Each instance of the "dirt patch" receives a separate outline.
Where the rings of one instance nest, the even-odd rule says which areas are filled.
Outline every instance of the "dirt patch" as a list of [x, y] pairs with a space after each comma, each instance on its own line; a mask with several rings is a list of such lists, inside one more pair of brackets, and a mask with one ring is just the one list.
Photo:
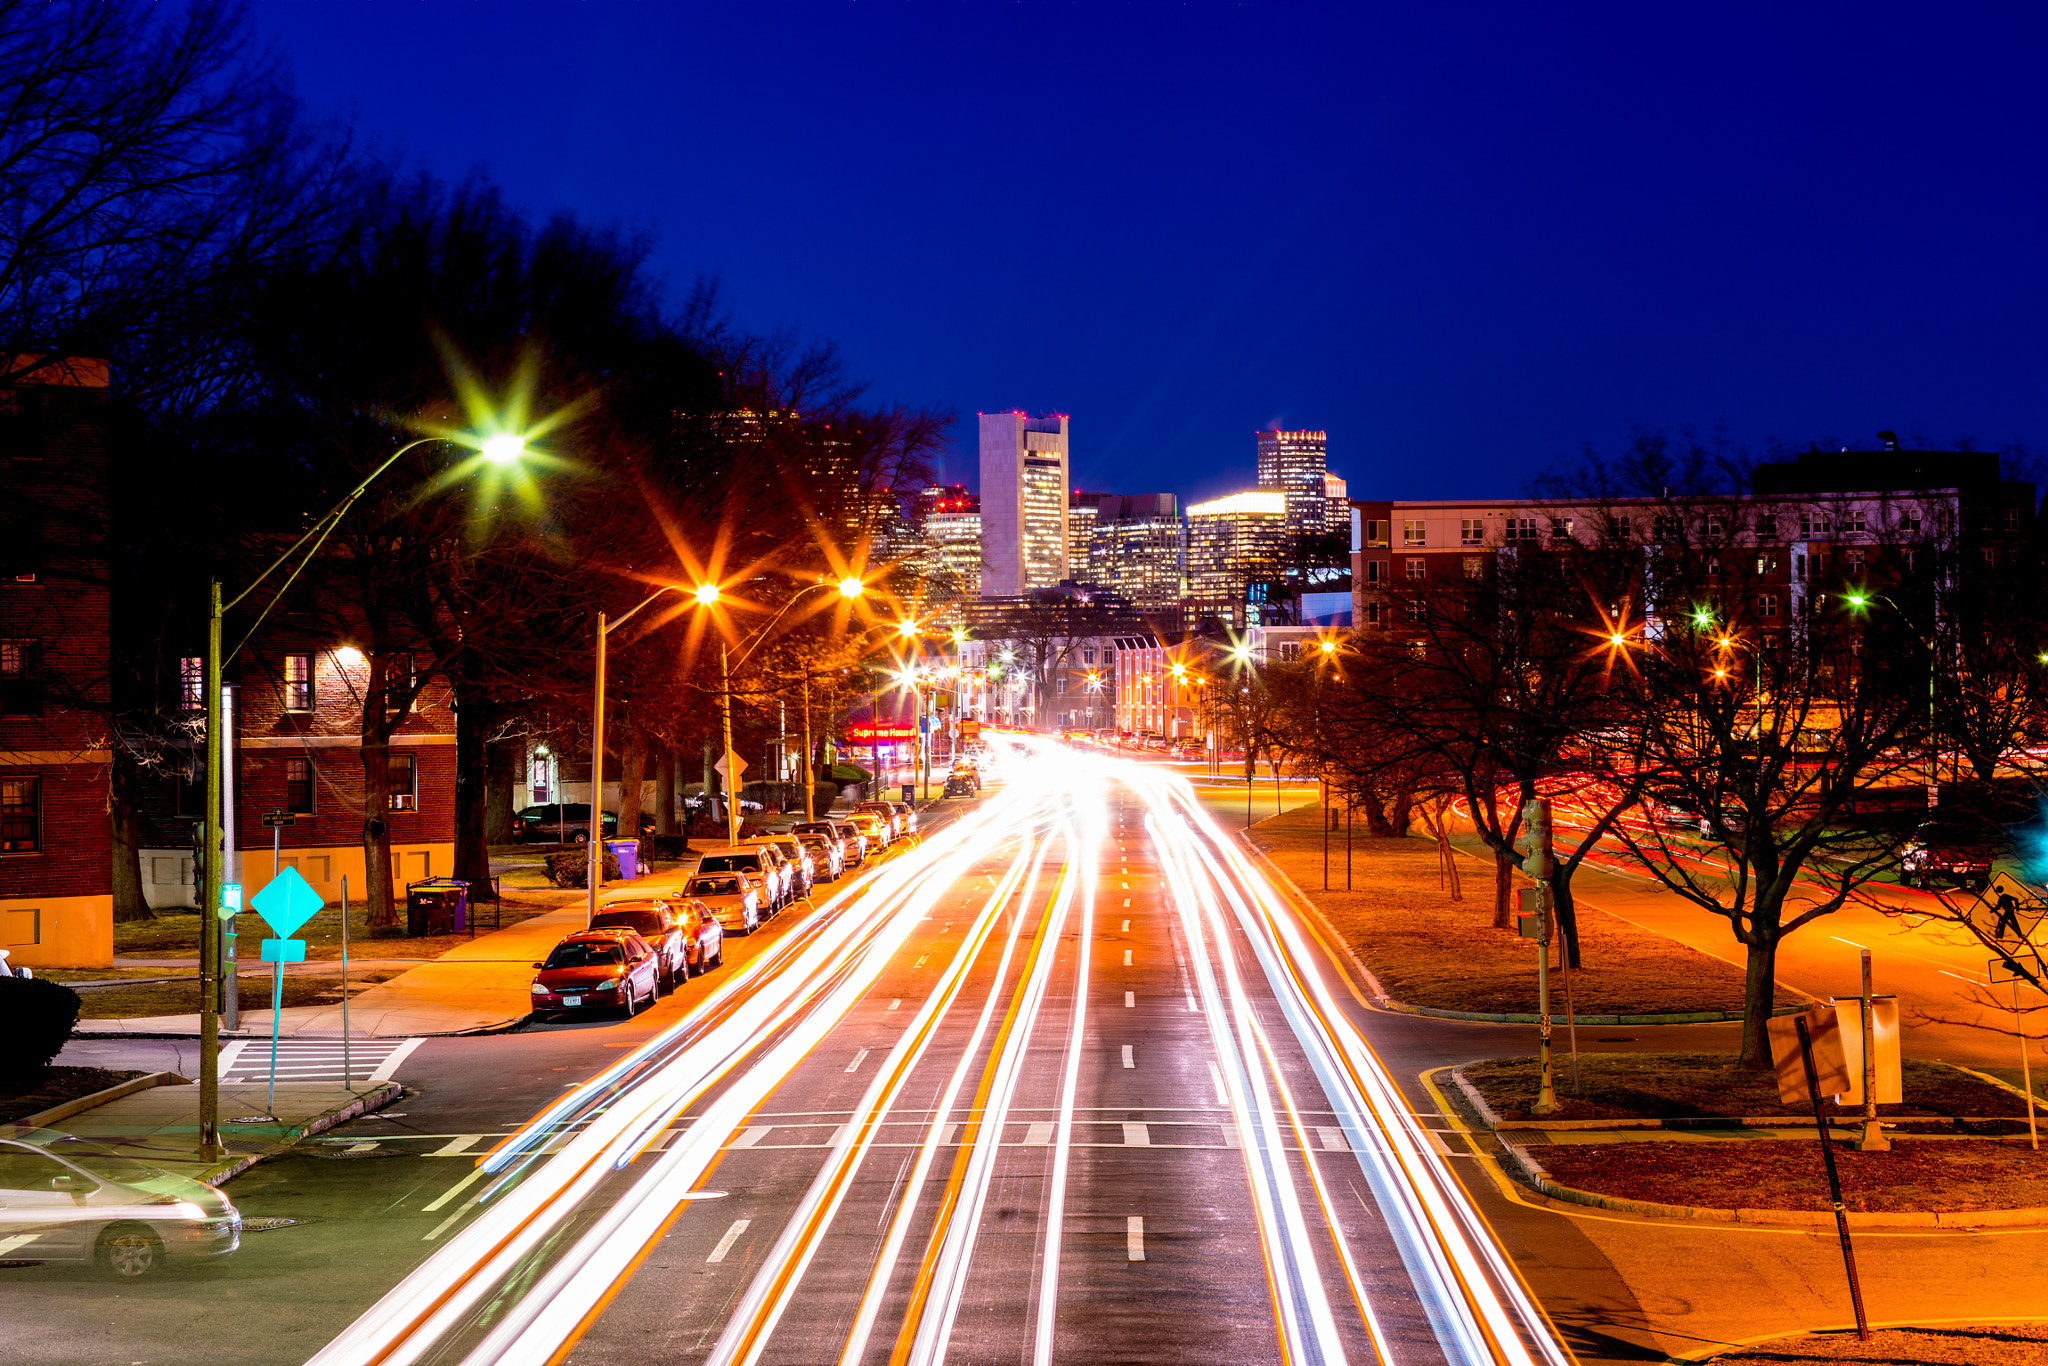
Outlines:
[[100, 1091], [146, 1074], [140, 1071], [116, 1070], [87, 1067], [56, 1066], [48, 1069], [43, 1080], [29, 1090], [0, 1090], [0, 1122], [17, 1120], [44, 1110]]
[[[1578, 1062], [1582, 1095], [1571, 1094], [1569, 1062], [1561, 1050], [1554, 1058], [1553, 1087], [1562, 1108], [1548, 1119], [1586, 1119], [1786, 1116], [1811, 1117], [1811, 1105], [1785, 1105], [1779, 1100], [1774, 1075], [1734, 1067], [1733, 1055], [1716, 1053], [1582, 1053]], [[2024, 1098], [1947, 1064], [1909, 1059], [1903, 1062], [1903, 1104], [1879, 1107], [1883, 1118], [2025, 1117]], [[1460, 1072], [1501, 1119], [1528, 1119], [1540, 1082], [1540, 1062], [1533, 1057], [1488, 1060], [1464, 1066]]]
[[[119, 1019], [195, 1013], [200, 1009], [200, 989], [195, 979], [126, 988], [111, 988], [80, 993], [82, 1019]], [[284, 978], [284, 1003], [286, 1007], [334, 1004], [342, 1000], [342, 979], [338, 976], [288, 975]], [[269, 1009], [273, 978], [258, 976], [241, 977], [238, 989], [239, 1008], [244, 1011]], [[350, 993], [397, 976], [402, 969], [375, 969], [349, 974]]]
[[1868, 1342], [1860, 1341], [1852, 1329], [1780, 1338], [1716, 1355], [1705, 1366], [1762, 1366], [1766, 1363], [1862, 1362], [1901, 1366], [2048, 1366], [2048, 1321], [1992, 1326], [1954, 1326], [1874, 1329]]
[[[1333, 890], [1323, 891], [1322, 805], [1313, 803], [1255, 825], [1250, 837], [1316, 904], [1394, 1000], [1426, 1008], [1499, 1013], [1536, 1012], [1536, 943], [1492, 926], [1492, 873], [1490, 865], [1464, 860], [1464, 900], [1454, 902], [1440, 884], [1436, 847], [1426, 840], [1353, 837], [1351, 891], [1345, 891], [1343, 831], [1331, 832], [1330, 877]], [[1743, 1008], [1743, 973], [1736, 966], [1582, 906], [1578, 909], [1584, 967], [1572, 974], [1573, 1004], [1584, 1015], [1734, 1012]], [[1561, 1020], [1564, 1007], [1562, 980], [1553, 973], [1551, 1001]], [[1780, 991], [1778, 1004], [1796, 1004], [1804, 998]]]
[[[1536, 1146], [1531, 1153], [1559, 1184], [1611, 1196], [1663, 1204], [1720, 1209], [1745, 1208], [1824, 1212], [1830, 1209], [1822, 1157], [1814, 1140], [1652, 1140]], [[1889, 1152], [1863, 1153], [1838, 1141], [1834, 1152], [1846, 1208], [1855, 1212], [1965, 1212], [2048, 1207], [2048, 1151], [2031, 1151], [2025, 1140], [1930, 1139], [1897, 1141]]]

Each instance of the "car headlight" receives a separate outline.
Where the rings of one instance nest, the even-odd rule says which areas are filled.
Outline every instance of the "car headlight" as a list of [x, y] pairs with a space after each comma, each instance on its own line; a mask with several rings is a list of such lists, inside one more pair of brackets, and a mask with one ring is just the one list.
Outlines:
[[551, 994], [551, 989], [539, 983], [534, 983], [531, 987], [531, 993], [534, 995], [544, 995]]

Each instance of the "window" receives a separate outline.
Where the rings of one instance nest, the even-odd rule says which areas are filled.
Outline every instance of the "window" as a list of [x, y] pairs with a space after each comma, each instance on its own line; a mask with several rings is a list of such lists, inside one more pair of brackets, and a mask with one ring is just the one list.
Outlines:
[[1484, 563], [1483, 557], [1477, 556], [1464, 556], [1462, 562], [1464, 576], [1468, 579], [1476, 580], [1483, 577]]
[[1067, 687], [1068, 679], [1064, 676], [1060, 676], [1056, 681], [1056, 693], [1064, 695], [1067, 691]]
[[1921, 519], [1918, 511], [1900, 511], [1898, 518], [1898, 527], [1901, 533], [1911, 536], [1918, 536], [1921, 531]]
[[1383, 546], [1387, 544], [1389, 522], [1377, 519], [1364, 521], [1365, 542], [1371, 546]]
[[1832, 521], [1828, 514], [1817, 514], [1803, 513], [1800, 518], [1802, 539], [1810, 539], [1817, 535], [1824, 537], [1832, 533]]
[[1367, 624], [1377, 626], [1382, 624], [1382, 603], [1378, 601], [1370, 601], [1365, 604], [1365, 617]]
[[1774, 514], [1758, 516], [1756, 533], [1759, 540], [1768, 542], [1776, 540], [1778, 536], [1778, 517]]
[[1404, 523], [1404, 544], [1408, 546], [1422, 546], [1426, 544], [1425, 524], [1422, 519], [1406, 519]]
[[413, 655], [408, 652], [394, 654], [387, 665], [385, 691], [385, 706], [387, 713], [400, 710], [399, 699], [410, 699], [417, 685], [416, 667]]
[[1718, 557], [1710, 557], [1706, 563], [1706, 572], [1709, 577], [1718, 578], [1722, 573], [1722, 563]]
[[201, 711], [205, 707], [204, 688], [204, 658], [197, 656], [184, 656], [179, 659], [179, 701], [182, 709], [188, 711]]
[[38, 673], [38, 641], [23, 639], [0, 640], [0, 715], [41, 715], [42, 703]]
[[1756, 560], [1755, 572], [1759, 575], [1776, 572], [1777, 567], [1777, 559], [1775, 555], [1759, 555]]
[[1375, 559], [1365, 561], [1366, 580], [1368, 584], [1377, 585], [1383, 581], [1386, 562]]
[[1762, 618], [1776, 618], [1778, 608], [1778, 601], [1775, 595], [1765, 594], [1758, 597], [1758, 615]]
[[1675, 516], [1658, 515], [1653, 518], [1652, 536], [1655, 541], [1661, 542], [1679, 539], [1682, 528], [1682, 520]]
[[1865, 571], [1866, 565], [1865, 552], [1860, 548], [1847, 550], [1844, 555], [1847, 572], [1853, 575], [1862, 575]]
[[1286, 662], [1298, 662], [1301, 656], [1301, 646], [1299, 641], [1287, 641], [1280, 644], [1280, 652], [1282, 660]]
[[309, 654], [289, 654], [284, 657], [284, 706], [287, 711], [311, 711], [314, 707], [313, 657]]
[[1094, 646], [1083, 647], [1083, 663], [1089, 665], [1094, 665], [1097, 661], [1097, 650]]
[[36, 853], [40, 851], [40, 806], [39, 777], [0, 778], [0, 854]]
[[1718, 538], [1722, 536], [1724, 527], [1722, 519], [1717, 515], [1710, 515], [1706, 521], [1706, 533], [1709, 538]]
[[1535, 518], [1512, 518], [1507, 519], [1506, 538], [1511, 541], [1536, 541], [1538, 537]]
[[1572, 519], [1552, 517], [1551, 522], [1551, 537], [1553, 541], [1573, 539], [1574, 523]]
[[1426, 559], [1419, 557], [1407, 558], [1406, 565], [1407, 578], [1412, 581], [1423, 580], [1426, 576]]
[[413, 753], [392, 751], [388, 758], [388, 772], [389, 810], [417, 810], [416, 757]]
[[1485, 528], [1484, 519], [1468, 518], [1461, 520], [1461, 545], [1471, 546], [1484, 544]]
[[1982, 548], [1981, 554], [1983, 563], [1988, 567], [1994, 565], [1996, 561], [1996, 550], [1992, 547], [1987, 546]]
[[287, 757], [285, 768], [285, 808], [288, 812], [300, 814], [311, 814], [313, 810], [313, 764], [310, 757]]
[[1916, 567], [1916, 551], [1912, 548], [1907, 548], [1902, 551], [1902, 560], [1904, 569], [1909, 573], [1913, 572]]
[[1844, 514], [1842, 529], [1846, 532], [1860, 534], [1865, 532], [1867, 528], [1865, 514], [1860, 510], [1852, 510]]
[[2008, 508], [2005, 513], [2005, 527], [2007, 531], [2016, 531], [2020, 523], [2020, 513], [2018, 509]]

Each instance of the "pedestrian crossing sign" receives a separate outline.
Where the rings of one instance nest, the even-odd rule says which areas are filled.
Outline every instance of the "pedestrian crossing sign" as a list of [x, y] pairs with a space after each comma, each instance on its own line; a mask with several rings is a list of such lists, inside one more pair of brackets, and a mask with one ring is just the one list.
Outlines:
[[1967, 921], [1988, 943], [2015, 950], [2028, 947], [2048, 908], [2037, 893], [2001, 870], [1995, 873], [1977, 901], [1966, 912]]

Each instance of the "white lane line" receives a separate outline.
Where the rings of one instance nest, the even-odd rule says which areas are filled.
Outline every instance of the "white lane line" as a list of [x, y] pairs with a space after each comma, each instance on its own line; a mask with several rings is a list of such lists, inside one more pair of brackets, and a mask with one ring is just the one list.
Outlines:
[[1227, 1148], [1235, 1149], [1239, 1147], [1239, 1136], [1235, 1121], [1231, 1120], [1225, 1122], [1220, 1126], [1223, 1140], [1223, 1145]]
[[1125, 949], [1123, 956], [1123, 966], [1133, 966], [1132, 958], [1133, 954], [1133, 950]]
[[1129, 932], [1131, 922], [1127, 918], [1121, 922], [1121, 932]]
[[1135, 992], [1126, 990], [1124, 1003], [1126, 1008], [1134, 1008], [1135, 1004]]
[[857, 1051], [854, 1057], [844, 1070], [845, 1073], [852, 1073], [856, 1071], [868, 1055], [869, 1050], [863, 1049]]
[[1124, 1146], [1151, 1146], [1148, 1125], [1144, 1123], [1123, 1122]]
[[1127, 1261], [1132, 1262], [1141, 1262], [1146, 1260], [1144, 1241], [1144, 1219], [1140, 1216], [1130, 1216], [1127, 1220]]
[[887, 1008], [887, 1010], [894, 1011], [900, 1008], [902, 1004], [902, 998], [893, 998]]
[[1047, 1146], [1051, 1143], [1055, 1128], [1054, 1123], [1046, 1121], [1028, 1123], [1026, 1135], [1022, 1142], [1024, 1146]]
[[455, 1183], [440, 1196], [424, 1207], [423, 1212], [433, 1212], [442, 1208], [452, 1199], [485, 1174], [483, 1167], [477, 1167]]
[[1128, 875], [1128, 867], [1120, 867], [1120, 874]]
[[1130, 1070], [1135, 1068], [1133, 1045], [1122, 1045], [1121, 1054], [1123, 1067]]
[[1124, 898], [1123, 903], [1123, 908], [1129, 908], [1131, 904], [1131, 900], [1128, 898]]
[[458, 1135], [441, 1148], [425, 1155], [435, 1157], [460, 1156], [473, 1144], [481, 1140], [485, 1136], [480, 1134]]
[[749, 1226], [751, 1220], [743, 1218], [735, 1221], [729, 1228], [707, 1258], [707, 1263], [721, 1263], [737, 1240]]
[[728, 1145], [728, 1149], [738, 1149], [751, 1148], [758, 1144], [772, 1132], [773, 1126], [753, 1126], [745, 1129]]
[[249, 1040], [235, 1040], [222, 1047], [218, 1059], [217, 1076], [224, 1077], [228, 1075], [239, 1053], [247, 1047]]
[[1127, 882], [1120, 884], [1121, 890], [1128, 890], [1130, 885]]
[[913, 967], [921, 967], [925, 966], [929, 959], [929, 954], [921, 956], [914, 964]]
[[397, 1067], [415, 1050], [425, 1042], [425, 1038], [411, 1038], [406, 1040], [389, 1054], [367, 1080], [372, 1084], [390, 1080]]
[[1330, 1126], [1315, 1126], [1324, 1150], [1335, 1152], [1346, 1152], [1351, 1150], [1347, 1138], [1340, 1127]]
[[364, 1141], [355, 1143], [343, 1150], [343, 1154], [362, 1154], [375, 1150], [379, 1145], [377, 1141]]
[[1217, 1104], [1222, 1105], [1228, 1105], [1228, 1098], [1224, 1081], [1220, 1069], [1215, 1061], [1210, 1061], [1207, 1065], [1211, 1077]]

